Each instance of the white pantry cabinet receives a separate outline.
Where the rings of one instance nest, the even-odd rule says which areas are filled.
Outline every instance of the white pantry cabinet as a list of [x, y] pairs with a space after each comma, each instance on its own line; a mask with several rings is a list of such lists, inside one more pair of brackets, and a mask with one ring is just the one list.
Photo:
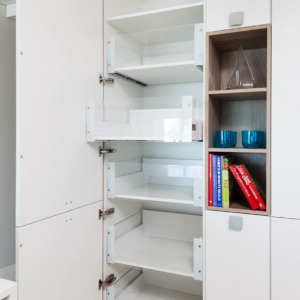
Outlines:
[[299, 286], [300, 276], [299, 270], [300, 266], [299, 254], [300, 250], [299, 238], [300, 234], [300, 221], [298, 220], [278, 218], [272, 217], [271, 223], [272, 241], [272, 300], [288, 299], [289, 300], [298, 300], [300, 297], [300, 290]]
[[[207, 32], [214, 31], [230, 29], [238, 27], [244, 27], [267, 24], [271, 23], [271, 0], [228, 0], [224, 1], [216, 0], [206, 0], [206, 9], [207, 17], [206, 26]], [[240, 26], [230, 26], [229, 19], [230, 14], [236, 12], [240, 12], [243, 11], [243, 24]]]
[[270, 217], [220, 212], [206, 211], [206, 300], [230, 300], [234, 299], [243, 300], [270, 300]]
[[[82, 300], [115, 300], [157, 298], [167, 300], [203, 300], [203, 201], [204, 197], [203, 178], [203, 72], [205, 41], [203, 21], [204, 2], [192, 0], [170, 0], [166, 1], [140, 0], [65, 0], [17, 0], [17, 222], [16, 227], [18, 300]], [[102, 286], [108, 277], [108, 286]]]
[[[281, 1], [277, 0], [273, 0], [272, 9], [273, 10], [272, 19], [273, 34], [272, 41], [272, 57], [273, 62], [272, 81], [272, 163], [272, 216], [279, 217], [300, 219], [300, 196], [297, 190], [299, 183], [298, 171], [300, 167], [300, 162], [295, 157], [300, 151], [300, 141], [298, 137], [300, 103], [298, 97], [298, 71], [300, 67], [299, 56], [300, 42], [298, 38], [294, 38], [298, 35], [300, 23], [298, 12], [300, 8], [300, 3], [297, 1], [289, 0], [285, 1], [283, 6]], [[287, 166], [287, 159], [291, 162]]]

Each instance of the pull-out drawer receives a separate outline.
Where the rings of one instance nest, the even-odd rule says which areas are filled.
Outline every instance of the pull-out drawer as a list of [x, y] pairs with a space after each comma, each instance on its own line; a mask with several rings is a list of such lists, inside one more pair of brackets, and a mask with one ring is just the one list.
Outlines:
[[176, 142], [186, 142], [199, 141], [203, 140], [202, 103], [198, 101], [194, 100], [192, 96], [187, 96], [183, 97], [131, 99], [116, 101], [108, 101], [103, 104], [99, 102], [87, 102], [87, 141], [92, 142], [104, 140], [119, 140], [126, 141], [134, 140], [153, 141]]
[[130, 2], [122, 0], [110, 0], [108, 4], [109, 7], [107, 23], [125, 33], [136, 32], [137, 30], [144, 31], [162, 28], [187, 25], [191, 24], [202, 23], [203, 21], [203, 13], [204, 3], [198, 0], [170, 0], [166, 1], [156, 0], [135, 0], [133, 6]]
[[149, 85], [179, 83], [203, 81], [203, 69], [204, 49], [204, 37], [203, 24], [197, 24], [178, 27], [174, 27], [148, 31], [131, 33], [112, 36], [108, 38], [108, 73], [145, 86]]
[[202, 285], [198, 282], [190, 278], [158, 272], [150, 271], [139, 268], [128, 267], [126, 270], [124, 267], [123, 275], [118, 278], [114, 285], [106, 289], [107, 300], [150, 300], [154, 299], [161, 300], [202, 300], [203, 290]]
[[183, 276], [197, 280], [202, 280], [202, 250], [203, 246], [202, 233], [202, 216], [189, 215], [142, 210], [126, 219], [107, 228], [107, 263], [119, 264], [131, 266]]
[[122, 199], [132, 199], [139, 200], [193, 205], [199, 207], [203, 207], [203, 170], [202, 161], [198, 160], [181, 160], [144, 158], [140, 160], [116, 162], [109, 162], [107, 171], [108, 177], [107, 184], [108, 194], [108, 198], [113, 199], [117, 198]]

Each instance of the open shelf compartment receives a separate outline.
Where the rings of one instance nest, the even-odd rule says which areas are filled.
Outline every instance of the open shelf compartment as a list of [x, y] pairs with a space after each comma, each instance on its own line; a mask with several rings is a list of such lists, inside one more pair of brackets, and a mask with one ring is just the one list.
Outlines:
[[[210, 206], [206, 205], [206, 208], [210, 210], [216, 210], [230, 212], [244, 213], [249, 214], [264, 215], [268, 215], [270, 208], [270, 204], [268, 191], [266, 178], [267, 178], [267, 167], [266, 153], [260, 153], [224, 152], [220, 153], [212, 152], [211, 154], [222, 156], [229, 156], [233, 158], [233, 163], [239, 165], [245, 165], [252, 177], [256, 185], [258, 190], [266, 201], [265, 203], [268, 210], [253, 210], [248, 202], [241, 189], [236, 181], [232, 175], [231, 179], [234, 183], [232, 186], [232, 200], [229, 208], [217, 207]], [[231, 176], [231, 171], [229, 171]]]
[[108, 199], [131, 199], [145, 201], [164, 202], [180, 204], [187, 204], [202, 207], [204, 198], [203, 187], [203, 181], [204, 177], [203, 170], [202, 161], [191, 160], [158, 159], [144, 158], [139, 160], [116, 162], [109, 162], [107, 171]]
[[198, 281], [185, 277], [158, 272], [146, 270], [139, 268], [130, 267], [130, 268], [124, 268], [124, 275], [117, 279], [113, 286], [106, 288], [106, 300], [154, 300], [152, 299], [161, 300], [202, 300], [203, 291], [201, 286]]
[[[156, 1], [155, 5], [141, 5], [140, 10], [131, 11], [127, 11], [127, 14], [119, 15], [107, 19], [107, 22], [124, 33], [129, 33], [139, 31], [143, 31], [178, 26], [183, 26], [192, 24], [203, 23], [203, 2], [199, 2], [194, 0], [195, 1], [177, 1], [167, 7], [166, 5], [157, 5], [164, 1]], [[118, 2], [124, 2], [124, 0], [118, 0]], [[155, 1], [151, 0], [151, 2], [155, 2]]]
[[197, 24], [178, 27], [173, 27], [156, 30], [112, 36], [108, 38], [108, 73], [145, 86], [149, 85], [194, 82], [199, 82], [203, 80], [204, 39], [203, 24]]
[[[242, 46], [246, 58], [254, 78], [254, 82], [257, 86], [258, 89], [265, 88], [267, 87], [270, 75], [268, 72], [269, 54], [268, 55], [270, 45], [269, 41], [270, 29], [269, 25], [251, 27], [226, 31], [212, 32], [207, 35], [207, 43], [209, 47], [207, 65], [209, 76], [207, 81], [208, 91], [225, 91], [227, 89], [227, 85], [236, 68], [238, 60], [238, 43]], [[236, 93], [255, 93], [256, 87], [243, 92], [243, 90], [230, 90], [226, 92], [227, 96], [232, 93], [234, 98]], [[259, 94], [259, 90], [257, 90], [257, 94]]]
[[265, 151], [267, 146], [267, 103], [266, 99], [255, 100], [250, 97], [246, 100], [221, 100], [217, 97], [209, 96], [208, 100], [208, 109], [210, 117], [208, 121], [208, 144], [209, 148], [216, 147], [216, 141], [215, 139], [216, 131], [221, 130], [237, 131], [237, 148], [229, 148], [224, 151], [233, 151], [238, 148], [243, 149], [242, 140], [242, 131], [247, 130], [258, 130], [264, 132], [263, 146], [262, 149], [245, 149], [245, 152], [253, 150]]
[[202, 217], [200, 216], [160, 212], [147, 210], [143, 210], [107, 228], [107, 262], [113, 264], [119, 264], [178, 275], [202, 281], [202, 255], [203, 243], [202, 236], [203, 232], [202, 227]]
[[194, 100], [192, 96], [184, 97], [157, 98], [139, 99], [130, 99], [118, 101], [109, 101], [104, 103], [98, 102], [87, 102], [87, 141], [92, 142], [104, 140], [129, 141], [153, 141], [176, 142], [184, 142], [203, 141], [202, 103], [198, 101]]

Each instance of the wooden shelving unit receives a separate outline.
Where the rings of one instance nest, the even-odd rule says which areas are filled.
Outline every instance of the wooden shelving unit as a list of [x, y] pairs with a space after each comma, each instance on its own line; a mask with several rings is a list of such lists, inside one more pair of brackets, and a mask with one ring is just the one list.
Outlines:
[[[205, 147], [206, 171], [206, 209], [221, 211], [262, 215], [270, 215], [271, 207], [270, 187], [271, 127], [271, 25], [258, 26], [207, 33], [206, 54], [206, 115], [205, 138], [207, 142]], [[234, 201], [230, 208], [208, 207], [208, 157], [210, 153], [224, 155], [228, 154], [234, 157], [237, 164], [246, 164], [261, 193], [265, 196], [267, 209], [263, 211], [253, 211], [237, 185]], [[237, 61], [237, 43], [241, 44], [257, 84], [257, 88], [236, 90], [226, 90], [227, 84], [234, 71]], [[241, 130], [260, 130], [266, 132], [264, 149], [246, 149], [241, 146]], [[238, 139], [237, 148], [229, 148], [223, 149], [215, 148], [214, 137], [216, 130], [232, 130], [238, 132]]]

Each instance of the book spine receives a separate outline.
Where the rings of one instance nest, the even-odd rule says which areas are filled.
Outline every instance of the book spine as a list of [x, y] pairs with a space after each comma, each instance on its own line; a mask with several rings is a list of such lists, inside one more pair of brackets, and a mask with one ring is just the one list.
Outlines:
[[211, 154], [209, 154], [209, 206], [213, 206], [213, 155]]
[[223, 203], [222, 202], [222, 167], [221, 169], [222, 158], [221, 156], [217, 156], [217, 205], [218, 207], [222, 207]]
[[228, 167], [229, 163], [229, 159], [226, 157], [225, 159], [223, 156], [222, 161], [222, 202], [223, 208], [228, 208], [230, 207], [229, 188], [229, 171]]
[[217, 207], [217, 158], [214, 154], [213, 159], [213, 206], [216, 207]]
[[256, 187], [254, 182], [251, 176], [248, 171], [244, 165], [241, 165], [236, 167], [238, 170], [242, 178], [248, 189], [254, 198], [260, 210], [265, 210], [266, 208], [266, 207], [262, 198]]
[[236, 165], [233, 165], [229, 167], [229, 168], [235, 179], [239, 185], [246, 198], [250, 205], [253, 210], [255, 210], [259, 208], [258, 204], [257, 203], [245, 184], [238, 171], [236, 168]]

